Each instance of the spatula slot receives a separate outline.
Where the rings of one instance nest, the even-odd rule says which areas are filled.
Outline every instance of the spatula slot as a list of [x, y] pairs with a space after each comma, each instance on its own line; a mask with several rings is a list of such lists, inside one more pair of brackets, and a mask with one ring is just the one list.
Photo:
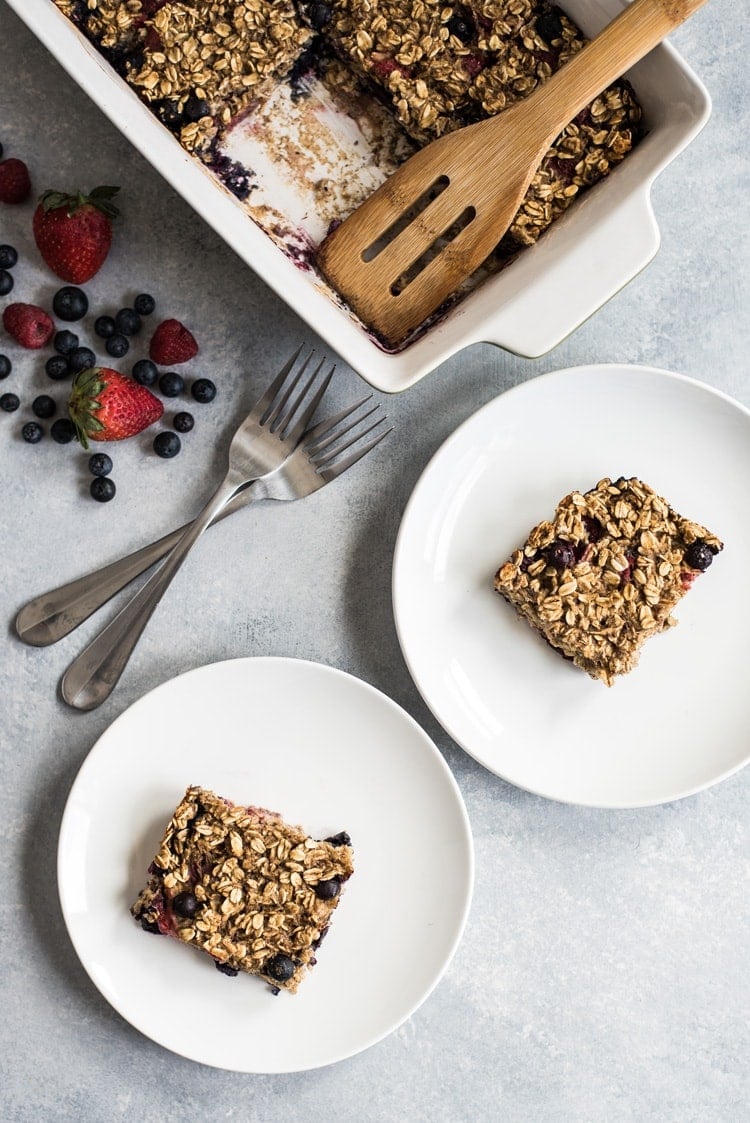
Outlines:
[[449, 186], [450, 180], [448, 176], [442, 175], [435, 180], [383, 233], [362, 252], [361, 257], [363, 262], [368, 263], [372, 261], [389, 245]]
[[397, 297], [414, 281], [416, 277], [426, 269], [428, 265], [454, 241], [462, 231], [466, 229], [476, 216], [476, 211], [474, 207], [467, 207], [451, 225], [433, 241], [430, 245], [389, 288], [392, 296]]

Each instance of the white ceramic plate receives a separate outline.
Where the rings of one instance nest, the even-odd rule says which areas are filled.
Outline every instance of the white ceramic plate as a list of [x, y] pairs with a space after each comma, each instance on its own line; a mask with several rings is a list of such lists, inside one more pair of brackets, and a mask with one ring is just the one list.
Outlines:
[[[746, 687], [750, 617], [747, 576], [750, 553], [750, 411], [708, 386], [661, 370], [613, 365], [584, 367], [551, 373], [516, 387], [479, 410], [448, 439], [425, 470], [405, 511], [395, 553], [393, 591], [398, 634], [408, 666], [427, 704], [450, 735], [484, 766], [517, 786], [557, 800], [600, 807], [641, 806], [669, 801], [703, 789], [740, 768], [750, 757], [750, 693]], [[638, 668], [607, 689], [556, 655], [492, 589], [495, 570], [571, 489], [585, 490], [606, 475], [643, 478], [687, 517], [705, 525], [725, 541], [725, 550], [676, 608], [679, 626], [646, 642]]]
[[[72, 787], [61, 828], [58, 859], [60, 898], [69, 933], [83, 965], [105, 998], [138, 1030], [170, 1050], [209, 1065], [243, 1072], [274, 1073], [314, 1068], [348, 1057], [382, 1039], [418, 1008], [441, 977], [460, 939], [469, 907], [473, 881], [473, 852], [470, 829], [460, 792], [444, 760], [422, 729], [392, 700], [356, 678], [324, 666], [293, 659], [261, 658], [216, 663], [180, 676], [148, 694], [117, 719], [92, 749]], [[231, 800], [269, 807], [320, 838], [345, 828], [353, 838], [356, 871], [346, 888], [317, 963], [296, 994], [274, 996], [261, 981], [243, 975], [230, 979], [217, 972], [206, 955], [143, 932], [128, 914], [169, 817], [189, 784], [205, 785]]]

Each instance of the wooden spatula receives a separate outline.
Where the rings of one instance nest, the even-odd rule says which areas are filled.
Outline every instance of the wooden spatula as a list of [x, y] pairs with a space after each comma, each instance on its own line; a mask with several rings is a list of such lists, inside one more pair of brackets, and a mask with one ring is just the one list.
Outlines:
[[368, 326], [378, 332], [390, 345], [397, 346], [456, 290], [490, 254], [515, 217], [535, 172], [553, 141], [582, 108], [706, 2], [702, 0], [634, 0], [613, 22], [528, 97], [497, 116], [463, 128], [438, 139], [413, 156], [323, 242], [316, 257], [322, 273]]

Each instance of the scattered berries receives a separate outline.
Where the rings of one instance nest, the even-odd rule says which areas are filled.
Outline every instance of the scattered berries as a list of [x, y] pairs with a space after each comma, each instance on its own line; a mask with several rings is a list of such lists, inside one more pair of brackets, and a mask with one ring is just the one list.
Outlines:
[[146, 316], [151, 314], [155, 311], [156, 303], [154, 297], [149, 294], [142, 293], [135, 297], [133, 306], [135, 311], [141, 316]]
[[133, 336], [140, 332], [142, 325], [141, 317], [133, 308], [122, 308], [117, 313], [115, 319], [116, 331], [126, 336]]
[[103, 339], [107, 339], [114, 335], [116, 331], [115, 321], [113, 317], [106, 315], [101, 315], [95, 320], [94, 327], [94, 331], [96, 335]]
[[293, 975], [295, 970], [293, 961], [289, 957], [282, 954], [278, 954], [268, 961], [265, 967], [265, 973], [278, 982], [287, 982]]
[[88, 311], [89, 303], [85, 293], [81, 289], [74, 286], [65, 286], [56, 292], [53, 301], [53, 311], [58, 318], [67, 322], [72, 322], [82, 319]]
[[16, 250], [12, 245], [4, 244], [0, 246], [0, 268], [8, 270], [13, 268], [16, 264], [18, 260], [18, 254]]
[[170, 366], [188, 361], [196, 355], [199, 349], [196, 340], [187, 328], [175, 319], [167, 319], [158, 325], [152, 337], [149, 350], [150, 358], [160, 366]]
[[45, 369], [48, 376], [54, 380], [60, 380], [68, 377], [70, 373], [70, 367], [68, 357], [64, 355], [56, 355], [49, 358], [45, 365]]
[[114, 497], [116, 493], [116, 485], [111, 479], [103, 477], [96, 477], [91, 481], [90, 488], [90, 495], [97, 501], [103, 503], [111, 501]]
[[315, 896], [322, 900], [330, 900], [339, 895], [341, 886], [339, 879], [334, 877], [330, 879], [321, 881], [314, 887]]
[[0, 353], [0, 380], [7, 378], [12, 370], [12, 361], [5, 355]]
[[75, 375], [95, 365], [96, 359], [94, 352], [89, 347], [78, 347], [68, 356], [69, 368], [71, 374]]
[[56, 409], [56, 404], [53, 398], [48, 395], [40, 395], [32, 402], [32, 410], [36, 416], [42, 419], [48, 419], [55, 415]]
[[74, 440], [76, 436], [75, 425], [67, 418], [61, 418], [52, 423], [50, 434], [55, 443], [66, 444]]
[[14, 280], [11, 273], [4, 269], [0, 269], [0, 296], [4, 296], [11, 292], [14, 286]]
[[142, 385], [149, 386], [153, 385], [156, 381], [158, 376], [158, 370], [155, 364], [151, 361], [147, 359], [136, 361], [132, 369], [132, 375], [136, 382]]
[[176, 431], [180, 433], [186, 433], [191, 431], [194, 426], [194, 418], [188, 411], [181, 411], [174, 416], [173, 425]]
[[27, 200], [31, 192], [31, 183], [28, 169], [24, 162], [18, 159], [12, 158], [0, 162], [0, 202], [8, 204], [20, 204]]
[[113, 463], [111, 458], [105, 453], [95, 453], [89, 458], [88, 467], [92, 475], [99, 477], [105, 477], [109, 475], [113, 468]]
[[120, 332], [116, 332], [105, 340], [105, 349], [110, 356], [117, 358], [122, 358], [128, 352], [130, 345], [128, 338]]
[[120, 188], [108, 186], [96, 187], [88, 196], [79, 192], [73, 195], [55, 191], [47, 191], [42, 196], [33, 217], [33, 233], [42, 257], [50, 269], [63, 280], [78, 285], [90, 280], [104, 264], [112, 242], [112, 219], [119, 213], [111, 201]]
[[22, 428], [21, 435], [23, 440], [28, 443], [33, 444], [39, 443], [42, 439], [44, 435], [44, 431], [41, 425], [34, 421], [25, 423]]
[[14, 412], [20, 407], [20, 400], [16, 394], [10, 393], [5, 393], [0, 398], [0, 409], [6, 412]]
[[56, 351], [62, 355], [68, 355], [76, 349], [79, 345], [79, 337], [74, 333], [68, 330], [63, 330], [56, 333], [54, 340], [54, 346]]
[[313, 29], [320, 32], [330, 21], [332, 17], [332, 10], [329, 4], [316, 2], [312, 4], [310, 11], [310, 22]]
[[171, 903], [173, 911], [183, 918], [190, 918], [196, 914], [198, 907], [198, 901], [194, 894], [188, 891], [177, 893]]
[[185, 386], [184, 380], [180, 374], [176, 372], [165, 372], [159, 379], [158, 387], [161, 393], [166, 397], [176, 397], [183, 393]]
[[69, 410], [80, 443], [87, 449], [89, 439], [97, 441], [121, 440], [137, 434], [159, 419], [163, 413], [163, 404], [145, 387], [140, 385], [130, 378], [110, 368], [92, 367], [79, 374], [74, 383], [69, 403]]
[[35, 305], [24, 303], [13, 303], [6, 306], [3, 313], [3, 325], [8, 334], [22, 346], [28, 349], [38, 349], [44, 346], [50, 339], [54, 333], [54, 324], [50, 316], [42, 309]]
[[193, 397], [198, 403], [205, 404], [210, 403], [216, 396], [216, 386], [212, 381], [206, 378], [202, 378], [193, 382], [191, 388], [191, 393]]
[[159, 433], [154, 439], [153, 447], [156, 454], [160, 457], [166, 459], [171, 459], [178, 455], [181, 450], [181, 442], [179, 436], [175, 433], [167, 431]]
[[576, 558], [575, 550], [572, 544], [563, 540], [557, 540], [552, 543], [547, 552], [549, 563], [555, 568], [560, 571], [564, 570], [571, 567], [575, 564]]

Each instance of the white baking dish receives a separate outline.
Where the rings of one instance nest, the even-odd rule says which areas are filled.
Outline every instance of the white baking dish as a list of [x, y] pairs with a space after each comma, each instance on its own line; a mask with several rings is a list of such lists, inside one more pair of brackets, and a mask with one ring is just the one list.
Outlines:
[[[499, 274], [488, 280], [415, 342], [398, 354], [386, 354], [311, 271], [303, 269], [250, 218], [244, 208], [196, 159], [188, 155], [118, 75], [49, 0], [5, 0], [96, 103], [165, 178], [227, 242], [323, 339], [376, 388], [388, 392], [402, 391], [465, 346], [484, 340], [526, 357], [537, 357], [554, 347], [634, 277], [655, 256], [660, 238], [649, 195], [654, 179], [697, 134], [710, 116], [710, 99], [702, 83], [667, 43], [657, 48], [628, 73], [644, 111], [647, 136], [613, 173], [582, 197], [539, 241]], [[587, 35], [592, 36], [624, 6], [621, 0], [566, 0], [562, 5]]]

